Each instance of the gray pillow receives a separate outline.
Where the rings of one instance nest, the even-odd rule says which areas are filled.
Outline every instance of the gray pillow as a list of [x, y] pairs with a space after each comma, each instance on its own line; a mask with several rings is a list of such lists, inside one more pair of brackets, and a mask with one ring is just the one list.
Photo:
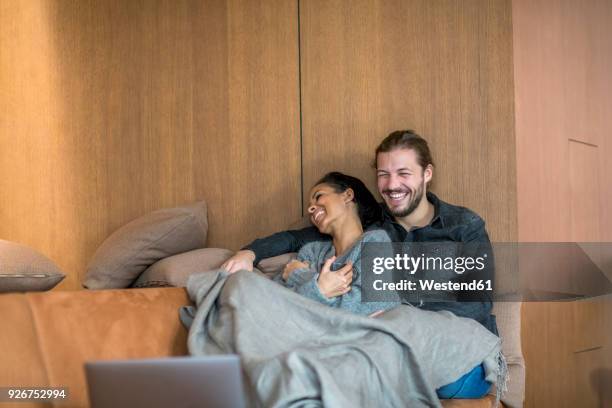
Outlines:
[[224, 262], [235, 253], [227, 249], [208, 248], [191, 251], [166, 258], [155, 263], [139, 276], [132, 286], [138, 288], [171, 286], [182, 287], [186, 285], [187, 280], [190, 275], [199, 272], [218, 269]]
[[136, 219], [123, 226], [108, 237], [96, 251], [88, 266], [83, 286], [90, 289], [128, 288], [136, 278], [148, 267], [163, 258], [205, 246], [208, 228], [206, 203], [202, 201], [191, 205], [175, 208], [158, 210]]
[[262, 259], [256, 267], [267, 276], [271, 278], [283, 270], [286, 264], [297, 257], [297, 253], [288, 253], [269, 258]]
[[17, 291], [21, 292], [26, 291], [41, 291], [48, 290], [56, 286], [65, 276], [53, 261], [35, 250], [24, 245], [2, 240], [0, 240], [0, 293]]

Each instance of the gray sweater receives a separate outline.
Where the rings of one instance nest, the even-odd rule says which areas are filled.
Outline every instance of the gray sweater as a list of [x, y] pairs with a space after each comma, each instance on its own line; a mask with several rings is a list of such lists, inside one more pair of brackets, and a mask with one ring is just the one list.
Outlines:
[[364, 233], [360, 239], [347, 251], [336, 259], [331, 266], [332, 271], [338, 270], [350, 260], [353, 264], [353, 278], [350, 292], [343, 295], [331, 298], [325, 297], [319, 290], [317, 282], [319, 275], [325, 261], [336, 254], [332, 241], [319, 241], [309, 243], [303, 246], [298, 254], [297, 259], [309, 264], [309, 268], [301, 268], [294, 270], [285, 282], [282, 278], [282, 273], [277, 274], [273, 279], [288, 288], [306, 297], [332, 307], [345, 309], [354, 313], [366, 315], [382, 310], [388, 310], [402, 303], [399, 300], [395, 302], [362, 302], [362, 273], [372, 273], [372, 271], [361, 271], [361, 243], [372, 242], [392, 242], [385, 230], [372, 230]]

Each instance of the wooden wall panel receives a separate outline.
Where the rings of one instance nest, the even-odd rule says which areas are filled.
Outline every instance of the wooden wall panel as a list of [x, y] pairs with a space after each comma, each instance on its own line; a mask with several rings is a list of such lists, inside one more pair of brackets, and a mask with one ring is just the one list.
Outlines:
[[67, 289], [79, 288], [86, 263], [102, 240], [124, 223], [147, 212], [200, 199], [208, 200], [210, 225], [209, 246], [237, 248], [256, 237], [282, 228], [300, 217], [300, 168], [297, 3], [275, 0], [256, 2], [246, 0], [170, 1], [64, 1], [32, 0], [0, 3], [0, 77], [2, 81], [0, 136], [0, 238], [26, 243], [52, 257], [69, 275], [61, 287]]
[[[612, 101], [612, 33], [609, 22], [612, 18], [612, 4], [604, 0], [577, 2], [569, 0], [514, 0], [513, 5], [515, 93], [516, 110], [518, 231], [520, 241], [612, 241], [612, 221], [610, 207], [612, 192], [610, 157], [612, 122], [609, 112]], [[607, 406], [612, 404], [600, 385], [611, 378], [612, 362], [612, 341], [605, 334], [605, 322], [612, 321], [612, 299], [601, 298], [596, 301], [577, 302], [573, 304], [526, 304], [523, 309], [523, 344], [527, 368], [527, 407], [551, 406], [568, 407], [579, 406]]]
[[411, 128], [426, 137], [431, 144], [437, 165], [434, 177], [434, 190], [446, 201], [471, 207], [486, 219], [492, 239], [499, 241], [516, 240], [515, 153], [513, 114], [511, 7], [509, 1], [477, 1], [471, 2], [410, 0], [384, 1], [324, 1], [308, 0], [300, 4], [304, 186], [306, 192], [326, 171], [339, 170], [359, 176], [375, 191], [375, 177], [370, 165], [375, 147], [390, 131]]

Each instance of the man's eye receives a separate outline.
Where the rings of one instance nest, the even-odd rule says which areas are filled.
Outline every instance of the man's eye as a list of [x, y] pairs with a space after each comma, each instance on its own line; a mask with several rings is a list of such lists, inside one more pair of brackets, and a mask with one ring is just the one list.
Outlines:
[[381, 173], [376, 176], [379, 178], [389, 177], [387, 176], [389, 175], [385, 173]]
[[403, 177], [407, 177], [411, 176], [411, 173], [407, 173], [403, 172], [404, 173], [399, 173], [399, 175]]

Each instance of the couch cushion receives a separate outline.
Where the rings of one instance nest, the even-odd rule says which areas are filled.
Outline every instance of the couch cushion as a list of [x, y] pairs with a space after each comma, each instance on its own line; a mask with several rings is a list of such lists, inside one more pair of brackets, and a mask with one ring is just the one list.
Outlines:
[[[186, 291], [182, 288], [155, 288], [147, 289], [96, 291], [30, 293], [26, 295], [31, 306], [50, 386], [64, 386], [69, 388], [71, 406], [87, 406], [88, 402], [83, 365], [85, 361], [115, 359], [149, 358], [187, 355], [186, 341], [187, 332], [180, 322], [178, 316], [178, 307], [190, 304]], [[15, 364], [10, 370], [21, 370], [28, 375], [35, 375], [27, 364]], [[25, 380], [21, 384], [32, 384]]]
[[275, 275], [283, 270], [286, 264], [297, 257], [297, 253], [287, 253], [274, 257], [262, 259], [256, 267], [267, 276], [271, 277]]
[[58, 284], [65, 276], [56, 264], [44, 255], [27, 246], [12, 242], [0, 240], [0, 293], [20, 291], [20, 292], [49, 290]]
[[191, 251], [169, 257], [161, 260], [149, 267], [146, 271], [142, 273], [132, 286], [135, 287], [160, 287], [167, 286], [184, 287], [189, 276], [195, 273], [204, 271], [217, 269], [229, 258], [235, 253], [227, 249], [211, 248], [205, 248]]
[[108, 237], [97, 250], [89, 264], [83, 286], [90, 289], [124, 288], [129, 286], [145, 269], [159, 260], [170, 256], [203, 247], [206, 241], [207, 231], [207, 208], [205, 202], [201, 201], [192, 205], [175, 208], [158, 210], [136, 219], [120, 228]]

